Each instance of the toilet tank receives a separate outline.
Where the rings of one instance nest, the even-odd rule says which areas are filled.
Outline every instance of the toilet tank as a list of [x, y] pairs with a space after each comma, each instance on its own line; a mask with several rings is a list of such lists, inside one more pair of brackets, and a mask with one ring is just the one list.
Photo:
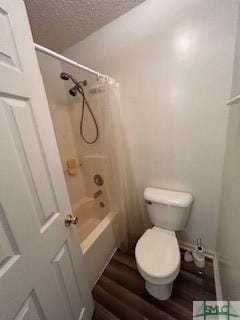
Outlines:
[[183, 230], [187, 224], [189, 218], [191, 205], [193, 200], [192, 194], [183, 192], [160, 189], [156, 188], [148, 187], [144, 191], [144, 197], [150, 219], [153, 225], [164, 228], [168, 230], [176, 231]]

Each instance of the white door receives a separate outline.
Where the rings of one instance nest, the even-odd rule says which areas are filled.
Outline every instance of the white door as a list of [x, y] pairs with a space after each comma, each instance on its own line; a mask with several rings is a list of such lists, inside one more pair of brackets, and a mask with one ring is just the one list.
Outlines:
[[24, 4], [22, 0], [0, 0], [0, 320], [61, 320], [90, 319], [93, 309], [92, 299], [84, 271], [83, 259], [74, 225], [67, 228], [64, 223], [65, 214], [71, 210], [50, 116], [46, 97], [38, 65]]

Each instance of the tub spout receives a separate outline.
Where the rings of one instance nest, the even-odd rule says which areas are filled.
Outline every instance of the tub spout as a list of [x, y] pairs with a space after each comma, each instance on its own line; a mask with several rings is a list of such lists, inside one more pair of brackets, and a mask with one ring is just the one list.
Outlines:
[[94, 193], [94, 198], [96, 199], [97, 198], [103, 193], [102, 190], [99, 190]]

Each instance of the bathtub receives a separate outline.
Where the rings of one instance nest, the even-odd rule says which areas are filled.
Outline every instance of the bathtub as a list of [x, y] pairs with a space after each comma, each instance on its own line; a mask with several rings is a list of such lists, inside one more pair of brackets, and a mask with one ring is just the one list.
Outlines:
[[81, 248], [85, 258], [86, 267], [88, 275], [88, 279], [90, 287], [93, 288], [98, 279], [101, 275], [117, 248], [114, 234], [112, 226], [112, 223], [116, 216], [117, 215], [110, 211], [106, 201], [105, 201], [103, 197], [99, 197], [99, 199], [87, 198], [82, 199], [78, 205], [73, 210], [75, 215], [78, 217], [79, 221], [77, 225], [77, 230], [79, 235]]

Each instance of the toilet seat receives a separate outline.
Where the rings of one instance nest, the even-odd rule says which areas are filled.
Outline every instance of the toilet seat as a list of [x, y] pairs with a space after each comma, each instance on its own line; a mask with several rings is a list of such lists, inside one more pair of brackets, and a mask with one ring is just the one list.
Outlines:
[[161, 228], [153, 227], [152, 229], [148, 229], [138, 241], [136, 247], [135, 251], [136, 261], [137, 262], [139, 271], [146, 280], [150, 282], [155, 284], [159, 284], [168, 283], [174, 280], [177, 276], [179, 272], [180, 266], [180, 253], [178, 244], [177, 239], [174, 232], [169, 231]]

